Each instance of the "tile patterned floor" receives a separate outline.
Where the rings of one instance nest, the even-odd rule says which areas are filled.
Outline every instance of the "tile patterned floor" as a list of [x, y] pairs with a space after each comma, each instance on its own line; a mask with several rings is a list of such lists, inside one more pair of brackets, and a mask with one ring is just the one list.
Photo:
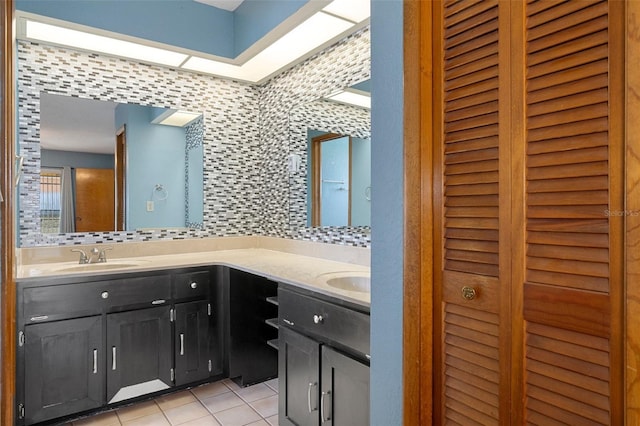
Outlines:
[[276, 426], [278, 422], [278, 384], [277, 379], [244, 388], [241, 388], [228, 378], [220, 381], [193, 388], [114, 410], [69, 423], [65, 426], [176, 426]]

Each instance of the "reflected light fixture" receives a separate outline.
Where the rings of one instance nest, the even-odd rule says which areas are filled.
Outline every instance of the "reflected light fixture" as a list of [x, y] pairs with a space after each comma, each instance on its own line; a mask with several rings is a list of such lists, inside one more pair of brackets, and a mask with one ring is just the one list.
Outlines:
[[364, 108], [371, 109], [371, 99], [370, 94], [361, 91], [350, 89], [348, 89], [327, 97], [328, 100], [330, 100], [341, 103], [360, 107]]
[[172, 110], [170, 109], [165, 112], [157, 117], [152, 121], [153, 124], [170, 125], [168, 126], [184, 127], [188, 125], [194, 121], [203, 114], [186, 111], [180, 110]]

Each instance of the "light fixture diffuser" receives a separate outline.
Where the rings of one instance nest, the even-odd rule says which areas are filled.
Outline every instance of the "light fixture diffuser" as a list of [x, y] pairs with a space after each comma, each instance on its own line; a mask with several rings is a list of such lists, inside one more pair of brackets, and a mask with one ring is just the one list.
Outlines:
[[325, 13], [318, 12], [263, 50], [241, 66], [224, 63], [196, 57], [192, 57], [184, 64], [182, 68], [253, 82], [258, 82], [270, 76], [311, 51], [315, 50], [352, 27], [352, 23]]
[[332, 14], [349, 20], [355, 23], [359, 23], [370, 17], [370, 0], [334, 0], [328, 5], [321, 9]]
[[186, 60], [187, 55], [158, 48], [77, 30], [30, 20], [26, 20], [26, 37], [29, 39], [91, 51], [97, 52], [169, 66], [178, 67]]

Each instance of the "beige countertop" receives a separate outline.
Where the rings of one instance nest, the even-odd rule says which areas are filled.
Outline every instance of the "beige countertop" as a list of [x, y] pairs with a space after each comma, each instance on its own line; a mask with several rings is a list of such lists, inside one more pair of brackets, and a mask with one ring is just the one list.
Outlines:
[[265, 277], [272, 280], [296, 286], [366, 306], [370, 305], [370, 292], [348, 290], [329, 285], [327, 281], [332, 278], [351, 276], [360, 277], [369, 276], [370, 268], [362, 265], [262, 248], [241, 248], [239, 249], [204, 251], [192, 253], [168, 254], [109, 259], [106, 263], [85, 265], [79, 265], [77, 261], [25, 264], [18, 266], [17, 279], [21, 280], [37, 278], [69, 276], [93, 276], [127, 272], [136, 272], [196, 266], [219, 265], [231, 267]]

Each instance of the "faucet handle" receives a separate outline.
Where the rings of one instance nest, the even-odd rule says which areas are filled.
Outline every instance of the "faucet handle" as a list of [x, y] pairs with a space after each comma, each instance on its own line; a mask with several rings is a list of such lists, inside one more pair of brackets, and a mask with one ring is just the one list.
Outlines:
[[[107, 262], [105, 251], [109, 250], [113, 250], [113, 248], [111, 247], [106, 247], [100, 250], [99, 251], [99, 255], [97, 261], [97, 262], [102, 263]], [[98, 250], [97, 248], [94, 250]]]
[[80, 249], [71, 249], [71, 252], [76, 252], [80, 253], [79, 264], [85, 264], [89, 263], [89, 260], [84, 250]]

